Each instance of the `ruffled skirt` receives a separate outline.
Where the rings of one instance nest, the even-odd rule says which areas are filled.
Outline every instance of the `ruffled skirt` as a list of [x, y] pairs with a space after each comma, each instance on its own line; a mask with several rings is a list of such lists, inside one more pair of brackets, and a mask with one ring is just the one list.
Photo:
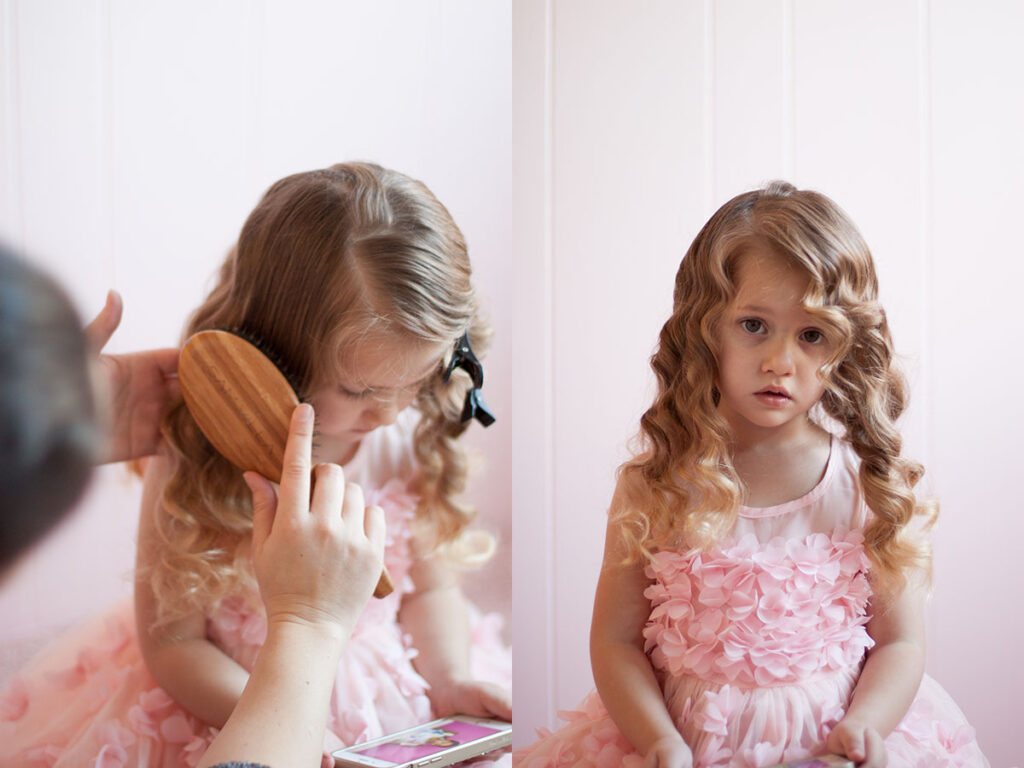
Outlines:
[[[829, 731], [842, 716], [856, 680], [857, 669], [825, 675], [794, 685], [749, 689], [712, 683], [689, 676], [668, 680], [664, 687], [666, 702], [677, 728], [693, 751], [695, 768], [759, 768], [785, 761], [804, 759], [823, 754]], [[949, 695], [932, 678], [925, 676], [915, 699], [905, 718], [886, 740], [889, 768], [987, 768], [989, 764], [979, 749], [973, 730]], [[576, 711], [559, 713], [566, 725], [554, 732], [540, 731], [538, 743], [513, 753], [516, 768], [641, 768], [643, 761], [613, 722], [596, 691], [591, 692]]]
[[[194, 768], [217, 732], [178, 706], [152, 679], [140, 654], [131, 605], [126, 603], [52, 644], [24, 668], [0, 695], [0, 768]], [[353, 636], [340, 661], [324, 749], [362, 742], [433, 719], [425, 683], [410, 663], [415, 653], [403, 640], [399, 626], [394, 621], [364, 624]], [[500, 618], [473, 614], [473, 672], [482, 679], [508, 685], [510, 673], [509, 653], [500, 640]], [[231, 655], [249, 669], [263, 638], [261, 621], [240, 611], [235, 617], [220, 616], [220, 630], [232, 635]], [[508, 765], [511, 757], [506, 754], [499, 764]]]

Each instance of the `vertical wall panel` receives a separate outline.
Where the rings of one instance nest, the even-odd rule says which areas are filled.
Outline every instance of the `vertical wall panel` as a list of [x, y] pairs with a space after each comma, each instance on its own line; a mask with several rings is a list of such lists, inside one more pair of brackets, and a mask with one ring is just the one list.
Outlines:
[[1019, 489], [1020, 435], [1024, 422], [1024, 404], [1018, 392], [1024, 369], [1024, 355], [1018, 342], [1020, 287], [1024, 282], [1024, 264], [1018, 231], [1024, 162], [1024, 53], [1018, 43], [1024, 35], [1024, 7], [1008, 1], [971, 5], [945, 0], [933, 2], [934, 226], [934, 340], [933, 470], [943, 506], [938, 535], [935, 599], [943, 623], [931, 642], [932, 666], [970, 716], [994, 767], [1020, 762], [1019, 708], [1014, 705], [1024, 684], [1024, 673], [1017, 662], [1024, 625], [1020, 596], [1024, 591], [1019, 552], [1024, 530]]
[[511, 461], [514, 575], [511, 637], [514, 650], [513, 691], [517, 727], [514, 736], [516, 746], [523, 746], [535, 740], [533, 727], [554, 721], [556, 706], [554, 693], [553, 556], [552, 356], [551, 333], [552, 310], [550, 205], [551, 181], [551, 0], [516, 2], [513, 25], [518, 76], [514, 86], [516, 126], [512, 153], [521, 160], [513, 189], [516, 201], [509, 210], [520, 212], [512, 237], [515, 268], [507, 285], [518, 309], [515, 326], [504, 331], [512, 348], [513, 369], [507, 374], [532, 407], [524, 408], [507, 427], [513, 433]]
[[[259, 190], [243, 188], [246, 138], [253, 119], [247, 112], [249, 52], [245, 38], [250, 33], [245, 0], [223, 0], [152, 6], [121, 0], [111, 0], [111, 179], [115, 225], [116, 284], [126, 295], [126, 321], [118, 339], [124, 349], [176, 344], [186, 314], [199, 303], [207, 283], [236, 235]], [[177, 285], [174, 291], [153, 291], [153, 285]], [[148, 300], [143, 308], [131, 299], [143, 296]]]
[[735, 195], [760, 185], [768, 180], [787, 177], [791, 103], [788, 79], [790, 72], [788, 58], [791, 54], [787, 25], [790, 21], [785, 0], [752, 3], [747, 0], [720, 0], [716, 5], [714, 30], [715, 42], [714, 97], [714, 208]]
[[[100, 181], [99, 162], [103, 119], [98, 51], [102, 20], [99, 1], [69, 2], [17, 3], [17, 111], [19, 151], [18, 168], [25, 247], [53, 271], [65, 274], [72, 263], [84, 260], [94, 265], [68, 287], [81, 309], [96, 311], [95, 296], [102, 296], [110, 278], [106, 208]], [[61, 221], [55, 221], [55, 211], [62, 211]]]
[[650, 398], [648, 358], [671, 307], [671, 287], [676, 266], [701, 217], [703, 113], [703, 8], [695, 3], [656, 2], [629, 6], [612, 2], [558, 2], [555, 15], [554, 212], [555, 539], [556, 697], [561, 706], [574, 702], [591, 686], [587, 649], [592, 600], [602, 549], [605, 515], [613, 488], [615, 467], [626, 455], [625, 446]]
[[[801, 186], [816, 188], [831, 196], [848, 212], [864, 236], [874, 255], [881, 285], [881, 295], [896, 342], [915, 387], [915, 405], [924, 395], [921, 367], [925, 330], [925, 294], [921, 271], [921, 220], [923, 205], [920, 186], [920, 133], [918, 15], [917, 1], [849, 3], [797, 0], [794, 11], [796, 175]], [[913, 406], [902, 422], [910, 454], [924, 458], [924, 410]]]
[[[796, 1], [795, 12], [796, 80], [796, 170], [801, 186], [819, 187], [840, 203], [851, 215], [871, 245], [883, 282], [901, 283], [919, 274], [917, 221], [920, 213], [917, 6], [915, 1], [851, 3]], [[899, 330], [916, 325], [919, 305], [893, 306], [892, 320]]]

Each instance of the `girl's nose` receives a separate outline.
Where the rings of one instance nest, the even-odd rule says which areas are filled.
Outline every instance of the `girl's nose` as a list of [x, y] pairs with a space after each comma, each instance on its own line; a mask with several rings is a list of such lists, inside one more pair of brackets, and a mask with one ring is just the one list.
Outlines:
[[793, 351], [788, 340], [780, 339], [769, 343], [762, 362], [762, 372], [778, 375], [788, 375], [792, 373], [794, 365], [793, 358]]
[[388, 426], [392, 424], [396, 421], [400, 409], [398, 404], [394, 398], [389, 398], [385, 400], [377, 401], [372, 408], [373, 421], [379, 426]]

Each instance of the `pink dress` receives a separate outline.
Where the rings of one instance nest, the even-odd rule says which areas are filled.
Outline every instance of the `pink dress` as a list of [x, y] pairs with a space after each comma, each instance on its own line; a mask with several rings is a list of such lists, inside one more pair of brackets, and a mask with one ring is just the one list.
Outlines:
[[[865, 653], [874, 643], [865, 629], [870, 591], [861, 532], [867, 514], [857, 481], [858, 458], [849, 445], [833, 437], [829, 461], [821, 482], [804, 497], [771, 508], [742, 508], [733, 535], [710, 552], [661, 550], [646, 571], [652, 582], [645, 592], [652, 609], [644, 631], [647, 653], [660, 680], [667, 709], [694, 755], [694, 765], [757, 768], [823, 754], [826, 738], [848, 705]], [[974, 732], [949, 695], [927, 675], [907, 715], [886, 741], [889, 768], [985, 767], [989, 765], [975, 741]], [[596, 690], [573, 712], [560, 713], [567, 723], [555, 733], [540, 732], [540, 741], [513, 754], [517, 768], [544, 768], [556, 766], [641, 766], [642, 761], [608, 715]]]
[[[43, 766], [61, 768], [177, 768], [195, 765], [217, 732], [183, 709], [153, 681], [140, 655], [131, 603], [124, 603], [46, 649], [12, 680], [0, 697], [0, 768], [33, 768]], [[388, 535], [385, 561], [397, 589], [384, 600], [370, 600], [339, 663], [329, 720], [326, 749], [355, 744], [433, 719], [426, 684], [411, 665], [415, 653], [395, 618], [403, 594], [411, 590], [409, 540], [416, 499], [407, 492], [405, 480], [413, 475], [410, 438], [413, 422], [404, 416], [393, 426], [370, 433], [346, 469], [347, 478], [364, 486], [368, 504], [379, 504], [386, 512]], [[207, 617], [207, 637], [245, 668], [251, 669], [266, 634], [266, 623], [257, 593], [226, 597]], [[500, 640], [501, 620], [497, 615], [481, 616], [474, 611], [472, 667], [479, 679], [510, 685], [510, 654]]]

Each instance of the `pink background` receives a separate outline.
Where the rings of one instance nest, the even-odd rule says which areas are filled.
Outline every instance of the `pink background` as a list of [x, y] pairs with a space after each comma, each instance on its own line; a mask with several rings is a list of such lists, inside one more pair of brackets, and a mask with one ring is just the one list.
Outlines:
[[[727, 197], [776, 176], [828, 192], [850, 212], [874, 250], [896, 339], [912, 381], [914, 399], [904, 423], [908, 452], [926, 462], [929, 488], [941, 498], [928, 667], [965, 709], [995, 767], [1018, 761], [1016, 697], [1024, 682], [1016, 651], [1024, 631], [1022, 580], [1014, 553], [1024, 535], [1024, 517], [1012, 483], [1024, 405], [1016, 390], [1024, 368], [1016, 334], [1023, 261], [1017, 232], [1024, 170], [1024, 6], [999, 0], [687, 0], [460, 0], [352, 2], [229, 0], [153, 5], [120, 0], [0, 0], [0, 237], [31, 251], [69, 285], [85, 315], [97, 311], [109, 286], [123, 291], [128, 310], [114, 345], [123, 351], [170, 343], [263, 188], [286, 173], [349, 158], [373, 159], [419, 176], [447, 203], [469, 239], [479, 282], [498, 332], [484, 390], [501, 421], [470, 438], [487, 460], [473, 489], [485, 523], [501, 535], [504, 554], [471, 586], [482, 602], [510, 612], [515, 653], [516, 740], [525, 741], [590, 688], [587, 630], [613, 473], [651, 395], [647, 360], [669, 308], [674, 268], [700, 225]], [[99, 609], [125, 591], [132, 555], [138, 486], [116, 466], [100, 472], [83, 510], [0, 590], [0, 661], [9, 667], [58, 627]]]

